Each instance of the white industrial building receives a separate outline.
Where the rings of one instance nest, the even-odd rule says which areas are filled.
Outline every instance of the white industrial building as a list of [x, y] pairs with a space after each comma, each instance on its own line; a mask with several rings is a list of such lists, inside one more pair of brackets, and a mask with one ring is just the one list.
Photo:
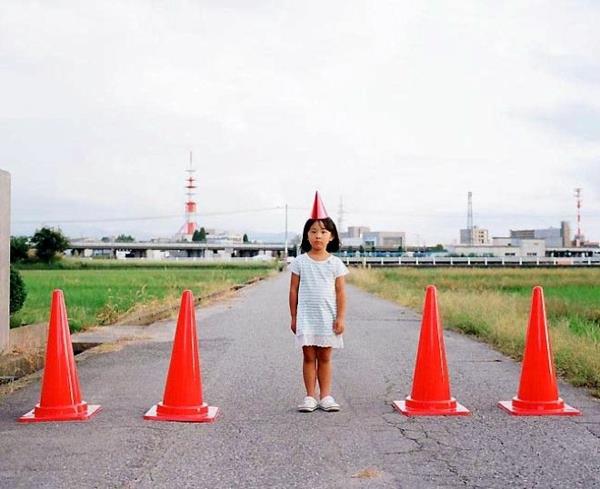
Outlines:
[[538, 257], [544, 257], [546, 252], [546, 245], [544, 240], [540, 239], [519, 239], [508, 237], [493, 237], [491, 244], [470, 245], [464, 244], [448, 245], [447, 250], [450, 255], [463, 256], [500, 257], [508, 256], [525, 257], [529, 256]]
[[571, 244], [570, 229], [568, 221], [561, 221], [559, 228], [528, 229], [510, 230], [510, 237], [493, 237], [490, 241], [488, 230], [475, 227], [460, 230], [460, 244], [446, 246], [450, 255], [465, 256], [499, 257], [510, 256], [524, 257], [531, 256], [545, 257], [547, 248], [568, 248]]
[[511, 238], [522, 239], [543, 239], [547, 247], [557, 248], [562, 247], [567, 247], [571, 246], [571, 235], [569, 223], [566, 221], [561, 221], [561, 224], [559, 228], [549, 227], [551, 228], [535, 229], [509, 230]]

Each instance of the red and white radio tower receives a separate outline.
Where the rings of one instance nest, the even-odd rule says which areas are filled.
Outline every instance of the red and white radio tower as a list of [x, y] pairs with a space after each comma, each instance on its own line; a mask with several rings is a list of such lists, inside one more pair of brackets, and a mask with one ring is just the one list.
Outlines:
[[185, 171], [189, 174], [186, 180], [186, 193], [187, 199], [185, 203], [185, 211], [186, 221], [180, 230], [178, 234], [182, 235], [183, 238], [191, 239], [194, 233], [198, 228], [196, 221], [197, 205], [193, 198], [195, 194], [194, 190], [197, 188], [195, 184], [195, 179], [193, 175], [195, 171], [192, 160], [192, 153], [190, 150], [190, 157], [189, 168]]

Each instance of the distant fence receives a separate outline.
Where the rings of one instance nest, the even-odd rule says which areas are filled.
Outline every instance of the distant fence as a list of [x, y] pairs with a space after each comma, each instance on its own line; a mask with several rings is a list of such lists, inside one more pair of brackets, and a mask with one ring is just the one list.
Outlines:
[[341, 256], [340, 258], [348, 265], [356, 265], [366, 267], [434, 267], [438, 266], [445, 267], [600, 267], [600, 256], [590, 257], [517, 257], [513, 256], [507, 257], [436, 257], [432, 256], [424, 257], [377, 257]]

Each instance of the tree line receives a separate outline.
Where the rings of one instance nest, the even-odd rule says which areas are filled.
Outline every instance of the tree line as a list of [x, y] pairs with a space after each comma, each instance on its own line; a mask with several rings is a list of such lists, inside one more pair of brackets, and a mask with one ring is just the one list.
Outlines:
[[9, 310], [11, 315], [18, 311], [22, 308], [27, 296], [27, 290], [21, 275], [13, 265], [19, 263], [36, 262], [51, 263], [59, 259], [63, 251], [69, 247], [69, 241], [60, 230], [45, 227], [41, 227], [32, 237], [22, 236], [11, 236], [10, 243], [10, 291]]
[[11, 236], [10, 247], [10, 263], [29, 262], [40, 261], [44, 263], [51, 263], [61, 258], [61, 253], [69, 247], [69, 241], [60, 230], [46, 227], [43, 227], [36, 231], [34, 235], [30, 237], [24, 236]]

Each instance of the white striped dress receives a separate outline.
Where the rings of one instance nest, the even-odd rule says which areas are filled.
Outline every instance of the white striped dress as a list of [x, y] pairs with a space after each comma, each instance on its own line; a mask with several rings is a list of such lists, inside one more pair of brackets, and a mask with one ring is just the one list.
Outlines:
[[296, 346], [315, 346], [339, 348], [343, 348], [343, 337], [334, 333], [333, 326], [337, 313], [335, 286], [335, 278], [348, 274], [348, 269], [338, 257], [331, 255], [325, 260], [321, 261], [314, 260], [304, 253], [293, 260], [289, 266], [290, 271], [300, 277], [297, 313]]

